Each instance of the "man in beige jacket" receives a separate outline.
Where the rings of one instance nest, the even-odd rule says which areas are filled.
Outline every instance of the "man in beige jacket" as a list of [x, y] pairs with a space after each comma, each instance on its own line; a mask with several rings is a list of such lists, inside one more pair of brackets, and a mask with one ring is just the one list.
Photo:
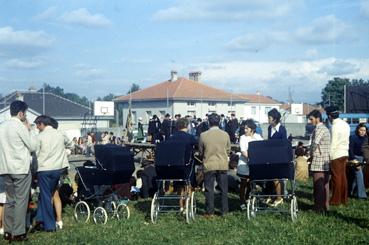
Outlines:
[[205, 175], [204, 182], [205, 188], [206, 210], [207, 215], [213, 216], [214, 212], [214, 185], [216, 180], [221, 191], [222, 209], [222, 215], [225, 215], [228, 211], [228, 180], [227, 176], [228, 164], [228, 156], [230, 152], [231, 145], [229, 135], [219, 128], [220, 118], [218, 114], [212, 113], [208, 118], [210, 129], [200, 135], [199, 146], [199, 153], [203, 160]]

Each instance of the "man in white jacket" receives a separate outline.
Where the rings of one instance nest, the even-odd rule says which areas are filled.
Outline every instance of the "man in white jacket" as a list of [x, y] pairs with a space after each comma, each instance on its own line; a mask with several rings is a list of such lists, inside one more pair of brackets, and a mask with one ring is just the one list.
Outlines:
[[28, 106], [24, 101], [13, 101], [10, 106], [10, 110], [11, 118], [0, 125], [0, 174], [4, 178], [5, 190], [7, 197], [7, 202], [5, 205], [4, 228], [4, 239], [15, 241], [27, 241], [25, 223], [30, 191], [31, 179], [30, 167], [31, 159], [31, 152], [35, 151], [36, 147], [36, 137], [32, 134], [30, 125], [26, 118], [26, 113]]
[[63, 169], [67, 168], [69, 165], [65, 148], [65, 139], [64, 135], [52, 127], [52, 122], [49, 116], [40, 115], [42, 116], [37, 117], [35, 121], [36, 125], [40, 132], [38, 136], [38, 142], [36, 152], [38, 166], [37, 175], [38, 183], [40, 190], [40, 195], [37, 213], [37, 219], [43, 223], [43, 227], [45, 231], [56, 231], [56, 224], [55, 215], [52, 203], [52, 197], [57, 187], [58, 182], [62, 173]]

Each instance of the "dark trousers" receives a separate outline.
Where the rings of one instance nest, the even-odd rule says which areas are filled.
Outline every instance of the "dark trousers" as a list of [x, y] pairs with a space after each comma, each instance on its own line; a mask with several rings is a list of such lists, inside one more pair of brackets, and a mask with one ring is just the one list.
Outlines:
[[51, 231], [56, 229], [55, 224], [56, 226], [55, 214], [52, 202], [52, 196], [56, 189], [61, 174], [61, 170], [53, 170], [49, 171], [44, 171], [38, 172], [38, 182], [40, 190], [39, 198], [39, 202], [37, 210], [37, 220], [43, 222], [44, 230]]
[[209, 171], [205, 172], [204, 181], [205, 191], [205, 195], [206, 213], [209, 214], [213, 214], [214, 212], [214, 190], [215, 180], [216, 180], [221, 191], [222, 215], [228, 213], [228, 180], [227, 171], [222, 171], [218, 170], [216, 171]]
[[335, 159], [330, 162], [331, 174], [331, 185], [332, 193], [330, 201], [331, 206], [332, 205], [338, 205], [342, 204], [346, 205], [348, 200], [348, 191], [346, 175], [346, 164], [348, 160], [348, 157], [340, 157], [342, 158]]
[[329, 172], [318, 172], [314, 171], [313, 174], [313, 186], [314, 206], [314, 210], [318, 212], [327, 211], [329, 208]]
[[21, 235], [26, 233], [26, 215], [27, 211], [30, 192], [31, 180], [31, 176], [30, 172], [27, 174], [10, 174], [4, 175], [4, 180], [6, 196], [6, 200], [4, 214], [4, 231], [9, 233], [14, 236]]

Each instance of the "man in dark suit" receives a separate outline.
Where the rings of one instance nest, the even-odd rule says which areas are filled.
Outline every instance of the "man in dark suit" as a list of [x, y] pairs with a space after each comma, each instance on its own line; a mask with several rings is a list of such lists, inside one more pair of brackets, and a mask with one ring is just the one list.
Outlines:
[[214, 113], [208, 116], [208, 120], [210, 129], [200, 135], [199, 146], [199, 154], [203, 161], [205, 176], [204, 182], [205, 188], [206, 210], [207, 216], [212, 216], [214, 213], [214, 185], [216, 180], [221, 191], [222, 215], [228, 214], [228, 178], [227, 174], [228, 166], [228, 156], [230, 152], [231, 145], [229, 135], [219, 128], [220, 116]]
[[170, 136], [172, 133], [171, 123], [170, 114], [166, 114], [164, 119], [161, 125], [160, 133], [162, 137], [163, 140], [167, 140]]
[[155, 144], [158, 139], [160, 142], [160, 133], [161, 123], [159, 119], [156, 115], [153, 115], [152, 119], [150, 119], [148, 127], [148, 136], [151, 137], [151, 143]]
[[236, 132], [238, 128], [238, 122], [237, 117], [236, 119], [234, 112], [233, 114], [232, 112], [231, 117], [227, 124], [227, 133], [228, 133], [230, 137], [231, 143], [235, 144], [237, 140], [236, 136]]

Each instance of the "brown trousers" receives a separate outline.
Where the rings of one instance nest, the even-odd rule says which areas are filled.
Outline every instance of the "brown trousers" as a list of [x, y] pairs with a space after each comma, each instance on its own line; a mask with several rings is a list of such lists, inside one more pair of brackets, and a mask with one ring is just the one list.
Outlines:
[[346, 166], [348, 159], [348, 157], [340, 157], [340, 158], [332, 160], [330, 163], [331, 175], [331, 183], [332, 195], [330, 201], [330, 205], [338, 205], [342, 204], [347, 205], [348, 199], [348, 191], [346, 175]]
[[320, 212], [327, 211], [329, 208], [329, 172], [315, 172], [314, 170], [313, 175], [313, 186], [314, 206], [314, 211]]

